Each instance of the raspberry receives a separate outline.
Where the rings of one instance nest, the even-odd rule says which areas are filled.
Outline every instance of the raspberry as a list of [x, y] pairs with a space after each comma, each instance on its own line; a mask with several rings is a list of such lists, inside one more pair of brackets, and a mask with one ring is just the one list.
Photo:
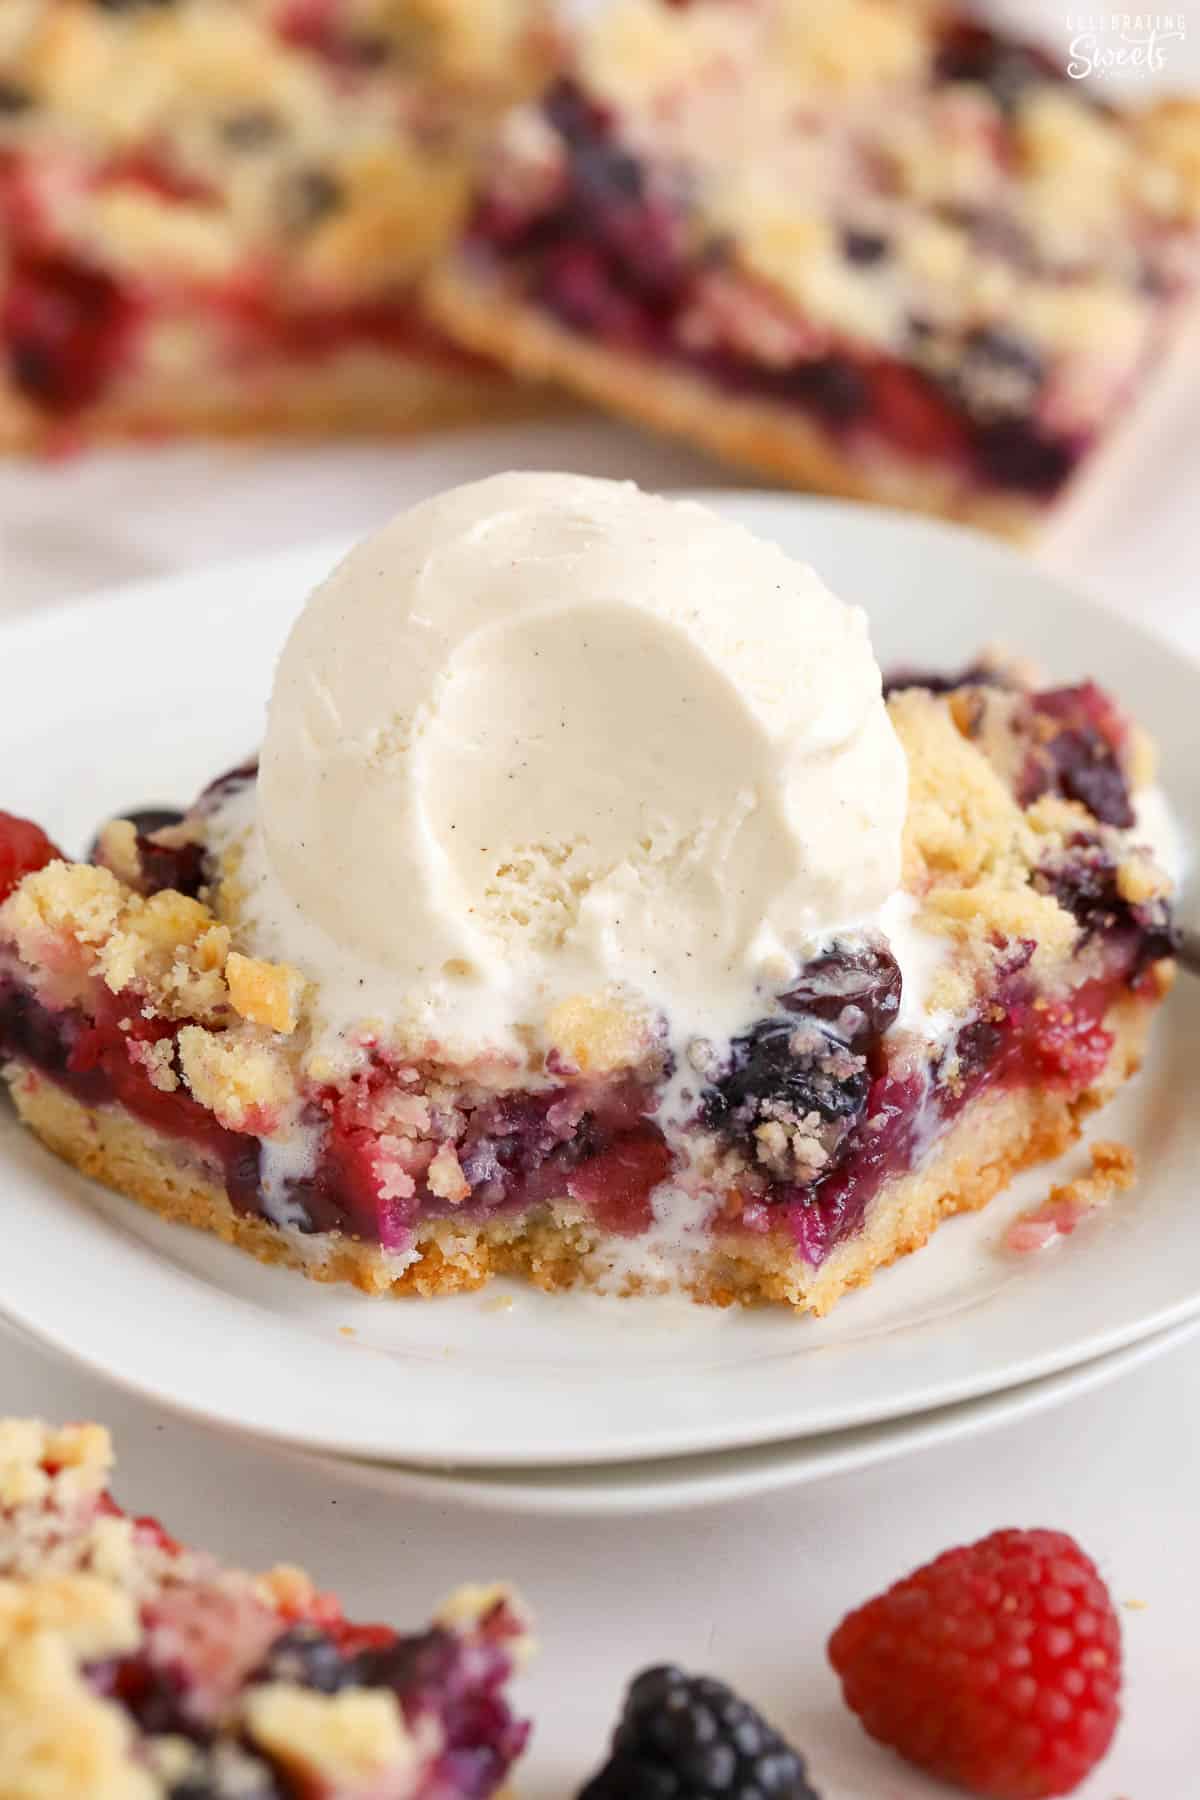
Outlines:
[[1001, 1530], [971, 1546], [950, 1550], [845, 1617], [827, 1647], [847, 1700], [870, 1734], [925, 1770], [988, 1800], [1035, 1800], [1072, 1793], [1106, 1753], [1118, 1724], [1121, 1663], [1120, 1626], [1109, 1594], [1095, 1566], [1071, 1537], [1050, 1530]]
[[585, 1786], [577, 1800], [819, 1800], [807, 1780], [802, 1760], [751, 1706], [720, 1681], [687, 1675], [675, 1666], [661, 1666], [645, 1670], [630, 1687], [608, 1762]]
[[30, 821], [0, 810], [0, 902], [4, 901], [26, 875], [35, 872], [62, 854], [43, 831]]

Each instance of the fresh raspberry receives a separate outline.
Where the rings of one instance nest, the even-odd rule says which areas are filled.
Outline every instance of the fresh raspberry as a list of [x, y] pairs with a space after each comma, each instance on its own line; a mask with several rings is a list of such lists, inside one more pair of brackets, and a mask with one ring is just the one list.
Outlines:
[[990, 1800], [1039, 1800], [1072, 1792], [1106, 1753], [1118, 1724], [1121, 1677], [1120, 1628], [1110, 1596], [1096, 1568], [1072, 1538], [1060, 1532], [1012, 1529], [947, 1552], [845, 1617], [827, 1647], [848, 1703], [874, 1737], [936, 1776]]
[[0, 810], [0, 902], [4, 901], [23, 878], [59, 857], [62, 853], [35, 823]]

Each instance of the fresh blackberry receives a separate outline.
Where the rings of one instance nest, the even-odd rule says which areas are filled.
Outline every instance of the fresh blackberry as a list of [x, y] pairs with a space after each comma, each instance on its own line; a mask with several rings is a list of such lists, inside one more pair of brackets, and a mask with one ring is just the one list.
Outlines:
[[281, 1682], [329, 1694], [349, 1685], [358, 1685], [361, 1679], [356, 1673], [352, 1662], [343, 1656], [337, 1645], [326, 1631], [311, 1625], [296, 1625], [275, 1641], [255, 1676], [255, 1680], [265, 1682]]
[[690, 1676], [670, 1665], [645, 1670], [630, 1687], [608, 1762], [584, 1787], [577, 1800], [818, 1800], [800, 1757], [749, 1704], [716, 1679]]

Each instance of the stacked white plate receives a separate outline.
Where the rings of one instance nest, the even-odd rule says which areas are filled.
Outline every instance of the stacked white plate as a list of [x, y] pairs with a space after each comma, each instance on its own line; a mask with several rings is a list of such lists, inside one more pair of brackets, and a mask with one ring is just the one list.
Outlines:
[[[674, 1301], [541, 1295], [508, 1283], [446, 1301], [395, 1303], [314, 1285], [152, 1217], [66, 1170], [0, 1113], [0, 1160], [5, 1196], [0, 1311], [30, 1333], [152, 1401], [298, 1454], [329, 1458], [362, 1482], [478, 1506], [578, 1513], [679, 1507], [802, 1483], [1002, 1423], [1102, 1383], [1200, 1323], [1200, 1233], [1193, 1202], [1200, 1119], [1188, 1100], [1200, 1049], [1200, 987], [1184, 979], [1162, 1015], [1148, 1066], [1103, 1117], [1101, 1131], [1135, 1149], [1139, 1182], [1053, 1249], [1020, 1258], [1003, 1247], [1008, 1224], [1048, 1190], [1046, 1169], [1023, 1178], [981, 1214], [946, 1224], [931, 1243], [816, 1323], [769, 1311], [719, 1313]], [[0, 725], [5, 807], [42, 819], [64, 845], [82, 848], [98, 821], [126, 807], [185, 799], [258, 740], [275, 655], [308, 591], [346, 546], [329, 544], [139, 586], [0, 626], [6, 698]], [[953, 669], [996, 640], [1040, 661], [1054, 680], [1107, 683], [1159, 737], [1163, 782], [1186, 840], [1200, 827], [1200, 765], [1192, 752], [1200, 673], [1131, 625], [1077, 599], [1019, 556], [949, 527], [795, 497], [723, 492], [705, 498], [814, 564], [838, 594], [867, 607], [880, 663]]]

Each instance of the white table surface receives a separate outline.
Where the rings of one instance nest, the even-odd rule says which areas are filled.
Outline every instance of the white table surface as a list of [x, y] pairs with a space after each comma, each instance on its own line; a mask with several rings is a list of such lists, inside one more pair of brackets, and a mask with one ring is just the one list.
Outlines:
[[[1126, 1611], [1127, 1719], [1112, 1756], [1082, 1792], [1091, 1800], [1196, 1800], [1200, 1793], [1200, 1438], [1200, 1338], [1089, 1399], [994, 1435], [787, 1496], [674, 1519], [588, 1524], [507, 1519], [382, 1498], [149, 1409], [6, 1335], [0, 1336], [0, 1411], [104, 1419], [118, 1432], [122, 1461], [118, 1491], [135, 1509], [160, 1512], [174, 1531], [254, 1567], [285, 1558], [304, 1562], [361, 1614], [415, 1621], [458, 1580], [506, 1576], [521, 1584], [539, 1615], [542, 1652], [526, 1693], [540, 1723], [520, 1789], [527, 1800], [568, 1800], [599, 1754], [627, 1678], [647, 1662], [672, 1658], [733, 1680], [806, 1751], [823, 1800], [931, 1800], [939, 1791], [871, 1745], [842, 1706], [822, 1646], [844, 1610], [937, 1551], [1006, 1524], [1072, 1530], [1105, 1569]], [[720, 481], [712, 466], [592, 421], [393, 449], [278, 453], [175, 449], [0, 471], [0, 617], [101, 586], [330, 532], [364, 530], [423, 492], [512, 463], [631, 475], [658, 486]], [[1194, 517], [1200, 490], [1200, 424], [1191, 386], [1144, 429], [1136, 465], [1118, 479], [1116, 493], [1055, 550], [1052, 559], [1078, 584], [1200, 653], [1200, 553]], [[46, 669], [47, 708], [54, 706], [53, 670]]]

